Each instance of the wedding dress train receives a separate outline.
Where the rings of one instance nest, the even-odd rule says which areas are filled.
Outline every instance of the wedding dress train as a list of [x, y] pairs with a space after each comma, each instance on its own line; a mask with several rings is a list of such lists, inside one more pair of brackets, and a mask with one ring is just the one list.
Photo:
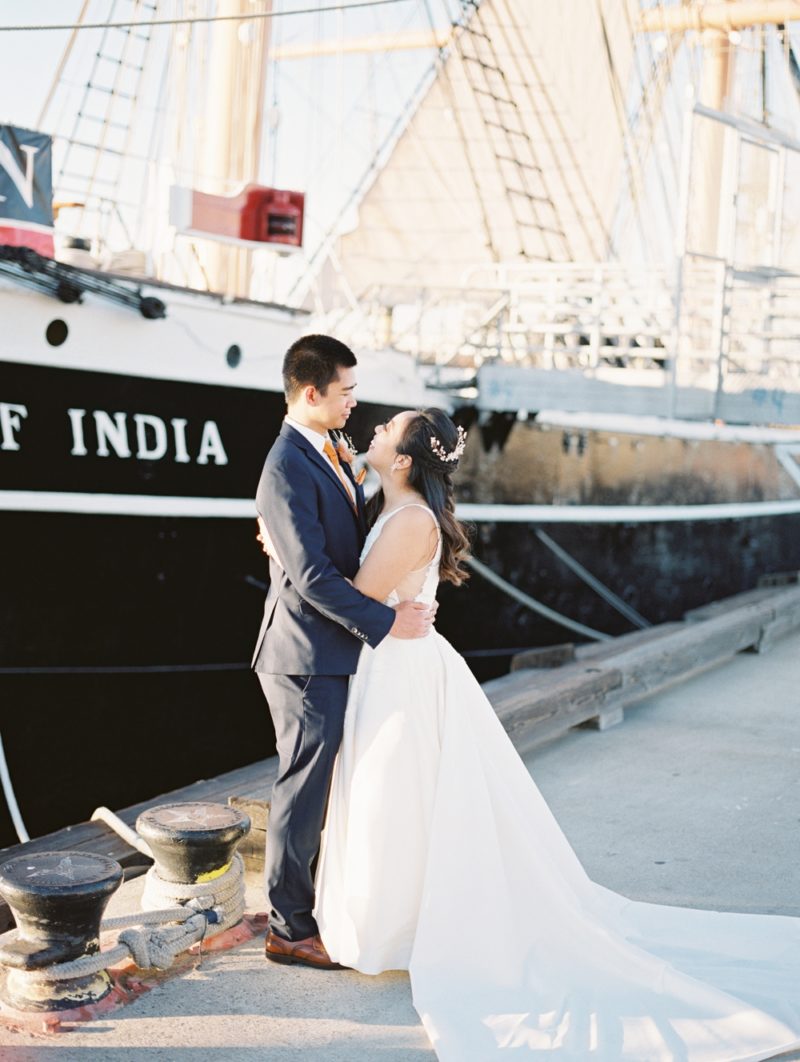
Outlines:
[[[591, 1062], [741, 1062], [764, 1059], [800, 1045], [800, 918], [712, 912], [633, 902], [590, 881], [464, 660], [436, 631], [416, 641], [387, 638], [374, 650], [364, 650], [350, 688], [343, 741], [335, 769], [317, 879], [317, 919], [324, 944], [333, 959], [365, 973], [408, 968], [415, 1005], [440, 1061], [487, 1062], [502, 1053]], [[418, 600], [432, 601], [438, 584], [438, 555], [423, 574]], [[364, 545], [363, 560], [392, 512], [377, 521]]]

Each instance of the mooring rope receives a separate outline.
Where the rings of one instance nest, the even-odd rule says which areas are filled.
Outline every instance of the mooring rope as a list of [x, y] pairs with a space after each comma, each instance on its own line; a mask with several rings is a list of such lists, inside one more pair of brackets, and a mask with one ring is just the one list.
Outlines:
[[541, 529], [537, 529], [535, 533], [537, 538], [574, 573], [610, 605], [627, 619], [635, 626], [642, 629], [650, 628], [651, 623], [643, 617], [630, 605], [622, 599], [598, 579]]
[[212, 882], [192, 885], [164, 881], [153, 866], [148, 872], [142, 904], [159, 903], [161, 908], [103, 920], [101, 930], [124, 928], [115, 946], [71, 961], [24, 972], [26, 978], [37, 981], [58, 981], [98, 973], [130, 958], [141, 968], [168, 969], [178, 955], [196, 943], [225, 931], [240, 922], [245, 911], [244, 866], [240, 856], [236, 853], [226, 871]]
[[475, 571], [485, 579], [528, 608], [558, 624], [595, 640], [611, 640], [612, 636], [589, 627], [559, 613], [538, 601], [509, 583], [472, 555], [465, 562]]
[[154, 858], [153, 853], [146, 841], [133, 829], [126, 824], [121, 818], [108, 808], [104, 806], [97, 807], [91, 817], [91, 821], [101, 821], [120, 836], [129, 846], [139, 851], [150, 859]]
[[2, 736], [0, 733], [0, 779], [8, 808], [18, 838], [21, 843], [27, 843], [30, 838], [21, 815], [13, 787], [8, 767], [2, 740]]

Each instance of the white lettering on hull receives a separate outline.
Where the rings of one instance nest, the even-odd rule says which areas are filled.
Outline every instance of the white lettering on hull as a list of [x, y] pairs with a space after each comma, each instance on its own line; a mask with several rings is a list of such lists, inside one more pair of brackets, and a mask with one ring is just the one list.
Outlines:
[[[76, 457], [97, 456], [150, 461], [160, 461], [171, 456], [174, 463], [185, 464], [192, 462], [187, 436], [188, 419], [178, 417], [171, 418], [168, 425], [161, 417], [152, 414], [138, 413], [132, 414], [132, 424], [127, 413], [118, 411], [112, 414], [102, 410], [90, 410], [74, 407], [66, 410], [69, 421], [71, 441], [70, 455]], [[22, 447], [18, 436], [22, 428], [22, 419], [28, 417], [28, 407], [18, 403], [0, 402], [0, 451], [19, 451]], [[201, 465], [213, 463], [221, 467], [229, 463], [218, 426], [214, 420], [206, 420], [203, 424], [198, 448], [194, 461]]]
[[20, 443], [16, 440], [15, 435], [21, 428], [21, 419], [28, 416], [27, 406], [11, 403], [0, 403], [0, 449], [8, 451], [20, 451]]
[[[136, 455], [137, 459], [159, 460], [164, 457], [167, 451], [167, 431], [164, 422], [156, 416], [145, 414], [135, 414], [134, 419], [136, 426], [137, 450]], [[147, 431], [149, 427], [153, 434], [153, 446], [148, 446]]]
[[71, 456], [86, 456], [88, 452], [84, 442], [83, 421], [86, 411], [85, 409], [71, 408], [66, 411], [70, 419], [73, 443], [71, 451]]
[[[191, 463], [186, 434], [188, 422], [185, 418], [171, 418], [168, 426], [162, 418], [153, 414], [133, 414], [133, 433], [135, 437], [135, 457], [139, 460], [155, 461], [164, 459], [172, 449], [172, 460], [179, 464]], [[128, 416], [122, 412], [112, 414], [96, 409], [92, 414], [95, 427], [96, 443], [95, 454], [101, 457], [116, 456], [125, 460], [133, 455]], [[221, 466], [229, 462], [216, 421], [208, 420], [203, 425], [196, 463], [204, 465], [210, 461]], [[84, 422], [88, 410], [72, 408], [67, 410], [70, 423], [72, 442], [71, 456], [89, 456]], [[27, 415], [26, 407], [6, 406], [0, 403], [0, 425], [3, 431], [3, 449], [19, 449], [19, 444], [5, 446], [6, 436], [13, 442], [12, 429], [19, 430], [19, 418], [9, 419], [7, 429], [3, 409], [23, 411], [21, 415]], [[10, 412], [6, 418], [14, 416]]]
[[[6, 144], [0, 141], [0, 164], [17, 188], [23, 200], [29, 209], [33, 207], [34, 184], [34, 157], [39, 149], [30, 145], [20, 145], [20, 149], [25, 155], [26, 168], [24, 174], [18, 165], [13, 153]], [[0, 195], [0, 201], [5, 201], [6, 197]]]
[[114, 413], [113, 419], [107, 412], [98, 410], [93, 413], [97, 438], [97, 456], [107, 457], [110, 455], [109, 444], [119, 458], [129, 458], [131, 454], [127, 436], [127, 421], [126, 414], [121, 412]]
[[197, 459], [197, 464], [207, 464], [211, 457], [217, 465], [224, 465], [228, 463], [228, 459], [224, 449], [217, 425], [214, 421], [206, 421], [204, 424], [199, 453]]
[[173, 428], [175, 448], [175, 463], [189, 463], [191, 459], [188, 453], [186, 443], [185, 432], [187, 421], [181, 418], [172, 418], [171, 423]]

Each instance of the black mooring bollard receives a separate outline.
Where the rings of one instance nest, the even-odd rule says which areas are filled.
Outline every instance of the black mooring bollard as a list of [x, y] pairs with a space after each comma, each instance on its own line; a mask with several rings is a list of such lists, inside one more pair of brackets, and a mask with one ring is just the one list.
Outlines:
[[159, 806], [142, 813], [137, 819], [136, 830], [146, 840], [152, 851], [159, 877], [166, 881], [187, 884], [198, 884], [212, 881], [227, 870], [232, 860], [238, 842], [250, 828], [249, 817], [233, 807], [211, 803], [190, 802]]
[[109, 899], [122, 881], [122, 869], [117, 862], [104, 856], [63, 851], [32, 854], [15, 858], [0, 866], [0, 892], [11, 908], [18, 928], [0, 937], [0, 966], [5, 967], [5, 976], [0, 987], [0, 999], [18, 1010], [49, 1011], [77, 1007], [100, 1000], [111, 989], [111, 980], [105, 971], [62, 980], [49, 980], [36, 972], [52, 964], [62, 964], [99, 951], [100, 922]]

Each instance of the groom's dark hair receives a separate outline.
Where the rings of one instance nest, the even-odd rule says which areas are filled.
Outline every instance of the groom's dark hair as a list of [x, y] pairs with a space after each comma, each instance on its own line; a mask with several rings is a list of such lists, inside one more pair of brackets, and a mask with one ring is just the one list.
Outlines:
[[284, 389], [287, 401], [292, 402], [304, 387], [313, 386], [324, 396], [329, 385], [337, 378], [339, 369], [352, 367], [357, 364], [357, 360], [350, 348], [335, 338], [324, 335], [307, 335], [295, 341], [286, 352], [283, 364], [283, 377]]

